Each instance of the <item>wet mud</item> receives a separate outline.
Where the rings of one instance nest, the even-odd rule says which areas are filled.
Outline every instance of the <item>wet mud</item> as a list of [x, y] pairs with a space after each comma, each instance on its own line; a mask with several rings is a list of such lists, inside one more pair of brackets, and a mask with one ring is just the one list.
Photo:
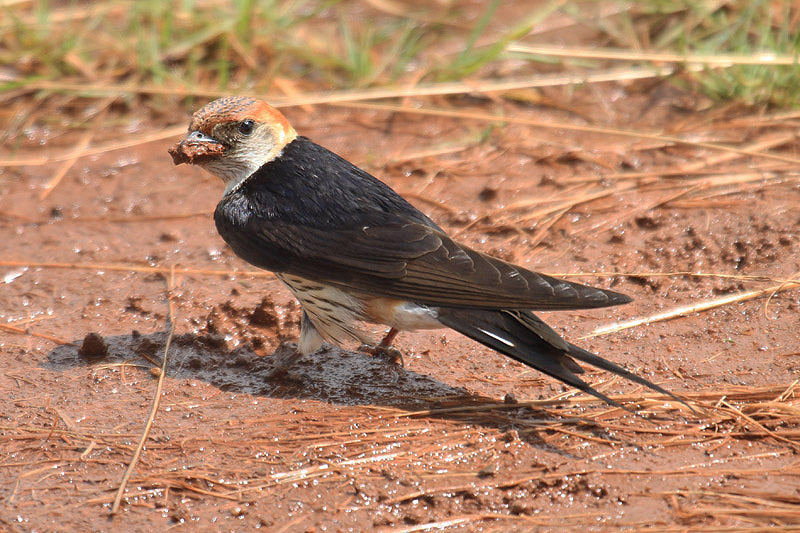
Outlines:
[[[298, 332], [299, 308], [277, 279], [238, 260], [216, 234], [211, 216], [223, 186], [197, 169], [174, 167], [166, 150], [174, 141], [158, 142], [81, 159], [43, 201], [37, 195], [54, 170], [43, 166], [6, 168], [0, 175], [0, 258], [0, 391], [0, 488], [2, 528], [24, 531], [193, 528], [202, 530], [335, 531], [450, 529], [504, 531], [640, 528], [682, 529], [800, 524], [783, 506], [796, 503], [798, 427], [793, 385], [800, 375], [797, 290], [785, 288], [668, 320], [655, 320], [609, 334], [591, 335], [594, 329], [748, 291], [776, 287], [800, 271], [800, 185], [791, 170], [757, 158], [730, 160], [719, 181], [697, 181], [696, 175], [620, 180], [608, 175], [680, 168], [710, 155], [698, 148], [647, 144], [638, 140], [508, 125], [494, 129], [481, 141], [485, 123], [323, 108], [286, 110], [296, 129], [380, 176], [457, 237], [476, 248], [539, 270], [631, 294], [633, 304], [609, 309], [541, 315], [569, 339], [687, 398], [697, 412], [602, 372], [587, 371], [587, 379], [600, 390], [638, 409], [639, 415], [606, 406], [447, 330], [401, 334], [396, 344], [406, 356], [404, 369], [357, 351], [355, 346], [329, 347], [303, 358], [281, 378], [269, 377], [275, 361], [291, 351]], [[644, 130], [666, 122], [691, 132], [703, 123], [647, 95], [632, 93], [610, 110], [592, 104], [594, 97], [611, 102], [612, 88], [572, 95], [584, 114]], [[174, 325], [160, 409], [118, 516], [108, 519], [109, 507], [148, 417], [170, 326]], [[580, 121], [567, 110], [455, 98], [453, 102], [522, 117]], [[729, 128], [719, 135], [756, 140], [762, 130]], [[70, 146], [63, 137], [45, 145], [49, 151]], [[757, 509], [776, 510], [766, 519]]]

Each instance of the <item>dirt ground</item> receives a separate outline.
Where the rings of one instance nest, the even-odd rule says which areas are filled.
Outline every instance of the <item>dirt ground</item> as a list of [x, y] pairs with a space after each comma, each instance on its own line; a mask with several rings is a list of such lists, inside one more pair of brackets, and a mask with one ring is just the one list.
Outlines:
[[[781, 283], [800, 272], [800, 192], [794, 117], [735, 109], [698, 111], [665, 83], [637, 91], [611, 84], [573, 91], [544, 91], [541, 106], [465, 97], [436, 101], [437, 107], [573, 125], [602, 124], [769, 152], [784, 157], [754, 156], [673, 142], [508, 123], [488, 128], [484, 121], [317, 106], [285, 110], [297, 130], [383, 178], [462, 241], [530, 268], [621, 291], [635, 297], [628, 306], [587, 312], [542, 313], [564, 336], [683, 396], [696, 411], [602, 372], [586, 373], [594, 387], [639, 409], [640, 416], [604, 405], [448, 330], [406, 333], [396, 343], [405, 354], [405, 368], [396, 368], [354, 350], [329, 347], [302, 360], [282, 379], [266, 378], [275, 355], [290, 351], [298, 331], [299, 308], [278, 281], [237, 259], [217, 235], [211, 215], [223, 189], [217, 179], [197, 169], [173, 166], [166, 150], [177, 137], [79, 159], [43, 200], [43, 187], [63, 163], [0, 169], [0, 499], [0, 530], [116, 530], [423, 531], [435, 529], [505, 531], [641, 528], [664, 531], [799, 528], [800, 444], [798, 289]], [[159, 410], [117, 516], [108, 512], [150, 413], [172, 313], [175, 326]], [[31, 131], [28, 146], [9, 158], [74, 149], [80, 138]], [[187, 120], [179, 111], [158, 121], [125, 124], [101, 137], [112, 138]], [[761, 292], [667, 320], [647, 317], [749, 291]], [[642, 324], [581, 339], [600, 327], [640, 317]], [[91, 332], [97, 345], [79, 348]], [[569, 95], [569, 110], [554, 104]]]

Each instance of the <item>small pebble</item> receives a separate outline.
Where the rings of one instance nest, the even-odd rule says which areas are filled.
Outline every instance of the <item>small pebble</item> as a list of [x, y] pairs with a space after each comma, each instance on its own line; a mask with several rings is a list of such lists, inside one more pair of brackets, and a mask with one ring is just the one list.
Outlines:
[[108, 355], [108, 347], [103, 337], [97, 333], [91, 332], [86, 335], [78, 351], [79, 355], [83, 356], [90, 359], [98, 359]]
[[477, 476], [481, 478], [494, 476], [497, 470], [497, 466], [493, 463], [489, 463], [482, 468], [477, 472]]
[[478, 197], [481, 201], [487, 202], [496, 199], [498, 195], [498, 190], [494, 188], [489, 187], [485, 187], [479, 192]]

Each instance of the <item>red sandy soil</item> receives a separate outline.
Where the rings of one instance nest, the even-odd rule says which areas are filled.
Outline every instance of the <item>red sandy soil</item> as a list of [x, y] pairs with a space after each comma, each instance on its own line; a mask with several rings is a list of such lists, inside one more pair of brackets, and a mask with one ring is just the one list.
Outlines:
[[[586, 275], [571, 278], [631, 294], [633, 304], [605, 310], [543, 314], [548, 322], [576, 342], [685, 397], [697, 412], [600, 371], [586, 374], [595, 387], [640, 409], [641, 417], [590, 399], [448, 330], [408, 333], [398, 338], [407, 365], [400, 369], [349, 348], [329, 348], [303, 359], [281, 379], [266, 378], [275, 355], [290, 350], [297, 333], [298, 307], [278, 281], [238, 260], [219, 238], [210, 215], [222, 192], [221, 182], [197, 169], [173, 166], [166, 151], [175, 138], [80, 159], [46, 198], [39, 200], [43, 185], [62, 164], [6, 168], [0, 172], [0, 324], [21, 329], [0, 331], [0, 530], [237, 530], [302, 531], [425, 530], [438, 526], [461, 530], [509, 531], [638, 528], [673, 530], [773, 526], [800, 527], [798, 488], [799, 410], [793, 386], [800, 373], [797, 289], [784, 291], [578, 341], [597, 327], [774, 285], [800, 271], [800, 184], [792, 162], [738, 156], [672, 143], [510, 124], [495, 127], [481, 144], [486, 122], [319, 107], [286, 110], [295, 128], [383, 178], [455, 235], [475, 247], [547, 273]], [[554, 122], [611, 124], [638, 130], [667, 130], [698, 140], [743, 145], [792, 131], [793, 125], [742, 112], [702, 113], [683, 108], [666, 85], [638, 94], [610, 85], [576, 93], [568, 110], [456, 97], [433, 105]], [[107, 515], [150, 412], [167, 335], [170, 298], [175, 326], [159, 410], [118, 515]], [[38, 155], [73, 148], [76, 140], [31, 132], [31, 145], [44, 141]], [[655, 170], [686, 171], [684, 175], [618, 180], [612, 174]], [[79, 345], [92, 332], [107, 346], [79, 353]], [[799, 147], [791, 135], [772, 150], [792, 157]], [[187, 119], [178, 113], [166, 119], [178, 125]], [[658, 273], [705, 272], [713, 277]]]

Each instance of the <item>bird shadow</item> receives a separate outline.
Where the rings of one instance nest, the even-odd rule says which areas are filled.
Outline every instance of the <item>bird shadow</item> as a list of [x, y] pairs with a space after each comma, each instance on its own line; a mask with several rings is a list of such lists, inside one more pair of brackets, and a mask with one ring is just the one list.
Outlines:
[[[167, 364], [167, 376], [176, 379], [197, 379], [208, 383], [222, 390], [280, 399], [306, 399], [347, 406], [364, 405], [379, 405], [410, 411], [426, 411], [422, 416], [456, 421], [504, 430], [521, 429], [520, 438], [532, 446], [572, 458], [576, 457], [546, 442], [543, 437], [548, 419], [563, 424], [563, 419], [526, 406], [490, 409], [489, 405], [497, 406], [496, 399], [451, 386], [438, 380], [360, 352], [353, 352], [326, 345], [318, 352], [301, 358], [292, 365], [284, 375], [272, 378], [273, 362], [294, 352], [294, 344], [283, 344], [270, 356], [259, 356], [248, 346], [230, 349], [220, 336], [188, 333], [174, 336], [171, 342]], [[145, 335], [134, 332], [129, 335], [109, 336], [101, 339], [93, 333], [90, 350], [86, 349], [88, 338], [74, 344], [56, 346], [41, 365], [48, 370], [63, 371], [69, 368], [138, 360], [149, 365], [160, 362], [169, 335], [164, 331]], [[601, 428], [586, 421], [581, 430], [606, 439], [611, 438]], [[488, 409], [462, 410], [458, 408], [482, 405]]]

